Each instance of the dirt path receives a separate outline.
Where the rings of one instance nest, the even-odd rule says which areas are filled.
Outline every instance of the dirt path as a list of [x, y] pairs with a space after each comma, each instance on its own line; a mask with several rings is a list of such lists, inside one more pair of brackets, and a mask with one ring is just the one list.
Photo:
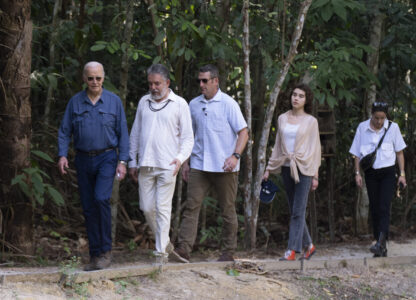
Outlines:
[[[81, 283], [73, 283], [63, 287], [57, 284], [45, 284], [33, 282], [4, 283], [0, 285], [0, 299], [405, 299], [416, 299], [416, 264], [409, 265], [383, 266], [376, 267], [356, 266], [338, 267], [327, 269], [308, 269], [303, 272], [299, 270], [271, 271], [265, 272], [260, 269], [250, 268], [237, 271], [237, 267], [227, 270], [219, 267], [191, 268], [180, 270], [170, 270], [159, 273], [155, 271], [147, 275], [110, 280], [97, 280]], [[344, 259], [370, 257], [367, 244], [358, 245], [338, 245], [334, 247], [327, 247], [320, 245], [317, 253], [312, 260]], [[394, 257], [416, 255], [416, 240], [405, 243], [389, 243], [389, 256]], [[273, 257], [261, 257], [268, 260]], [[2, 272], [11, 270], [2, 268]]]

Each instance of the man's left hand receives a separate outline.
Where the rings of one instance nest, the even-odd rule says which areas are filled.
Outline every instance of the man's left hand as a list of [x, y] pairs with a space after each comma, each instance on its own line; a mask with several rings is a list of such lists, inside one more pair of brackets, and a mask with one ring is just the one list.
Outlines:
[[235, 168], [237, 166], [238, 160], [234, 155], [232, 155], [226, 159], [224, 164], [223, 169], [226, 172], [232, 172]]
[[125, 178], [126, 172], [126, 166], [124, 164], [120, 163], [119, 162], [116, 170], [116, 175], [119, 181], [123, 180]]
[[174, 168], [173, 176], [176, 176], [178, 173], [180, 169], [181, 165], [181, 161], [177, 159], [175, 159], [169, 164], [171, 165], [175, 165], [175, 170]]

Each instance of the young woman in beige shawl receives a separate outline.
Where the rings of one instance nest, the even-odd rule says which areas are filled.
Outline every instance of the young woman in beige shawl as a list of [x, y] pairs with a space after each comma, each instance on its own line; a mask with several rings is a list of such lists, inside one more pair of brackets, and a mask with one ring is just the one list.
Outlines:
[[280, 260], [296, 260], [296, 253], [302, 253], [301, 259], [309, 259], [315, 252], [315, 247], [312, 242], [305, 219], [309, 190], [315, 190], [318, 186], [318, 172], [321, 161], [321, 149], [318, 125], [316, 118], [311, 115], [311, 109], [313, 98], [313, 94], [310, 88], [305, 84], [298, 84], [291, 93], [291, 109], [279, 116], [276, 141], [262, 180], [268, 180], [270, 172], [277, 173], [281, 172], [288, 200], [291, 217], [290, 222], [288, 248], [284, 255]]

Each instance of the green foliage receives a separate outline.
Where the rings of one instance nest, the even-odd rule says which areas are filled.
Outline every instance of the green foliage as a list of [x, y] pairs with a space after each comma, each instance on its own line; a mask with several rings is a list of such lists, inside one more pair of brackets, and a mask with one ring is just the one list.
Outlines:
[[240, 272], [238, 270], [230, 268], [231, 269], [226, 270], [226, 273], [227, 275], [235, 277], [240, 275]]
[[[23, 169], [23, 173], [17, 175], [12, 179], [11, 184], [13, 185], [17, 184], [19, 188], [32, 202], [35, 207], [36, 203], [43, 206], [45, 202], [45, 196], [48, 196], [57, 206], [62, 206], [65, 202], [61, 194], [50, 184], [43, 181], [46, 180], [51, 180], [50, 176], [43, 171], [34, 163], [32, 167]], [[35, 150], [31, 152], [36, 156], [50, 162], [54, 162], [53, 161], [48, 154], [38, 150]]]

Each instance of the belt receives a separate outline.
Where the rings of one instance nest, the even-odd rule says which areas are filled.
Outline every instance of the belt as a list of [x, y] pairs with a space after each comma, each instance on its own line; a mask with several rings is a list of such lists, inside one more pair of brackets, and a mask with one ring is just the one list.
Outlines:
[[112, 147], [108, 148], [99, 150], [86, 151], [78, 150], [78, 149], [76, 150], [77, 152], [78, 153], [86, 155], [93, 157], [103, 153], [106, 152], [111, 151], [115, 149], [114, 147]]

